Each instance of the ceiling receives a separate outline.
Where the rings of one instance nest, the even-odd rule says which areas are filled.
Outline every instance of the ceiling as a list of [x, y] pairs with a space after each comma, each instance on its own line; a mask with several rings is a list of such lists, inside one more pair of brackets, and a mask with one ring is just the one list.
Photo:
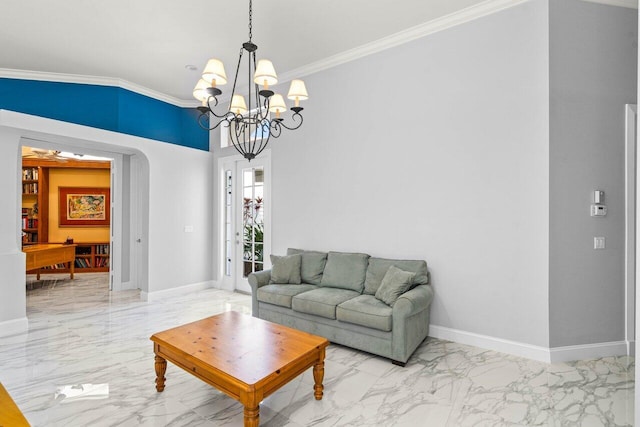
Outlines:
[[[120, 79], [184, 101], [193, 101], [191, 93], [208, 58], [216, 57], [224, 61], [228, 77], [232, 78], [241, 44], [248, 40], [248, 0], [183, 0], [4, 0], [0, 9], [0, 68]], [[477, 0], [254, 0], [253, 40], [259, 47], [256, 56], [272, 60], [279, 74], [318, 62], [335, 55], [483, 2]], [[194, 65], [198, 70], [188, 70], [185, 65]]]

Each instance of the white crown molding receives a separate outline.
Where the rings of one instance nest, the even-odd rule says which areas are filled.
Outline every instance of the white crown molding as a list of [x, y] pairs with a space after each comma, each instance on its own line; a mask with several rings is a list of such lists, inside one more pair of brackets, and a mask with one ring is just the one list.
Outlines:
[[633, 9], [638, 9], [638, 0], [582, 0], [587, 2], [603, 4], [605, 5], [621, 7]]
[[153, 90], [137, 84], [121, 79], [105, 77], [57, 73], [0, 68], [0, 78], [8, 78], [26, 80], [33, 80], [53, 82], [84, 84], [102, 86], [118, 87], [183, 108], [192, 108], [199, 105], [197, 101], [191, 101], [179, 99]]
[[285, 82], [294, 78], [298, 78], [331, 68], [372, 54], [407, 43], [434, 33], [442, 31], [512, 7], [532, 0], [487, 0], [478, 4], [407, 29], [383, 38], [298, 68], [284, 73], [280, 77], [280, 82]]
[[[321, 60], [281, 74], [279, 79], [281, 83], [315, 73], [388, 49], [446, 29], [480, 18], [531, 0], [487, 0], [478, 4], [416, 26], [404, 30], [392, 35]], [[179, 99], [153, 90], [122, 79], [104, 77], [5, 69], [0, 68], [0, 77], [20, 79], [72, 83], [76, 83], [119, 87], [162, 101], [184, 108], [194, 108], [199, 105], [197, 101]], [[628, 2], [634, 0], [608, 0], [612, 2]]]

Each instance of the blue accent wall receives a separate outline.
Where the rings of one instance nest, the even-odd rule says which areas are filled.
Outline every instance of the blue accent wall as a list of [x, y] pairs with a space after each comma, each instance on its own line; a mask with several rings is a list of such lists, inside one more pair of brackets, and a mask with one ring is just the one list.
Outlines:
[[197, 124], [198, 111], [192, 108], [183, 108], [118, 87], [81, 84], [0, 78], [0, 108], [103, 129], [152, 139], [207, 151], [209, 147], [209, 133]]

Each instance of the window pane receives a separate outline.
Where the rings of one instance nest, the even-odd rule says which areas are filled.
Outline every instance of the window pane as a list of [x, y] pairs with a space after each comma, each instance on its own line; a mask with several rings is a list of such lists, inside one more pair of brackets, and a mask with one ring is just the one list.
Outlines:
[[255, 183], [258, 184], [264, 183], [264, 173], [263, 169], [255, 169], [254, 171]]
[[243, 171], [243, 186], [246, 187], [252, 186], [253, 183], [252, 174], [253, 176], [252, 171], [251, 169], [247, 169]]
[[264, 241], [263, 236], [263, 225], [259, 224], [256, 224], [254, 227], [254, 232], [255, 242], [262, 242]]
[[253, 198], [253, 188], [251, 187], [245, 187], [243, 190], [243, 197], [245, 200], [245, 204], [248, 200], [250, 202]]
[[255, 244], [254, 256], [254, 260], [256, 261], [263, 262], [263, 244], [259, 243]]
[[258, 185], [256, 186], [255, 187], [255, 199], [259, 201], [260, 203], [263, 199], [264, 193], [264, 188], [262, 185]]

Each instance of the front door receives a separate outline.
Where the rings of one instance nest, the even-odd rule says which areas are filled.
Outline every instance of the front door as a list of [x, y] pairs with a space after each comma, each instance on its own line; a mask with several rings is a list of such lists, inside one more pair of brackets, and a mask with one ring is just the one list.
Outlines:
[[270, 202], [267, 198], [267, 160], [260, 158], [249, 162], [245, 160], [238, 161], [236, 165], [235, 210], [235, 284], [235, 289], [244, 292], [252, 292], [247, 279], [250, 273], [263, 270], [265, 266], [265, 260], [268, 255], [266, 233], [268, 214], [266, 208]]

